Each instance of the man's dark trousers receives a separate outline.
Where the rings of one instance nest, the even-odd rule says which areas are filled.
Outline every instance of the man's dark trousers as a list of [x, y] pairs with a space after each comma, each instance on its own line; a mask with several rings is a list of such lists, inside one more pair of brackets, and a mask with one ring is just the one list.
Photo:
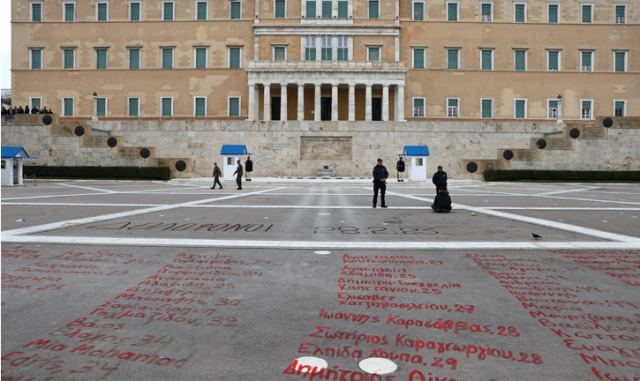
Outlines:
[[386, 182], [382, 181], [374, 181], [374, 189], [373, 204], [374, 208], [377, 204], [378, 193], [380, 190], [381, 206], [383, 207], [386, 205], [385, 202]]
[[240, 191], [242, 188], [242, 179], [241, 175], [238, 175], [236, 178], [237, 187]]

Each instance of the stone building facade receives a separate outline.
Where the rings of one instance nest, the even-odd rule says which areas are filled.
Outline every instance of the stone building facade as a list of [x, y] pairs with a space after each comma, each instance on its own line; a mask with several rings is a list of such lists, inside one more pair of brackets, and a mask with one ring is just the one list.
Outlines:
[[425, 121], [441, 119], [564, 120], [594, 119], [598, 116], [640, 116], [640, 0], [12, 0], [12, 79], [14, 104], [47, 105], [63, 117], [113, 119], [140, 118], [339, 121]]

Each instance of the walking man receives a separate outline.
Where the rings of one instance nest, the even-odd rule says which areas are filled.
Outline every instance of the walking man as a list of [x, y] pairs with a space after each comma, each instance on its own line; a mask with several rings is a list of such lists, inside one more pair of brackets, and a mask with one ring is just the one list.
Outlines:
[[433, 175], [432, 180], [433, 183], [436, 187], [436, 193], [439, 193], [441, 191], [446, 191], [447, 189], [447, 173], [443, 171], [443, 167], [439, 164], [437, 167], [437, 172]]
[[249, 155], [245, 163], [246, 179], [247, 181], [251, 181], [250, 176], [250, 172], [254, 171], [253, 170], [253, 163], [250, 156]]
[[242, 182], [243, 168], [240, 160], [237, 160], [237, 164], [238, 164], [236, 171], [235, 170], [234, 175], [236, 175], [237, 190], [242, 190]]
[[217, 163], [214, 163], [214, 166], [212, 176], [214, 177], [214, 181], [213, 186], [209, 189], [215, 189], [216, 184], [218, 184], [221, 190], [223, 187], [219, 179], [221, 175], [221, 171], [219, 167], [218, 168]]
[[373, 204], [373, 208], [376, 208], [377, 204], [378, 193], [380, 190], [381, 200], [381, 208], [387, 208], [385, 201], [386, 183], [388, 176], [388, 172], [386, 168], [382, 164], [382, 159], [378, 158], [377, 163], [373, 170], [373, 181], [374, 187]]

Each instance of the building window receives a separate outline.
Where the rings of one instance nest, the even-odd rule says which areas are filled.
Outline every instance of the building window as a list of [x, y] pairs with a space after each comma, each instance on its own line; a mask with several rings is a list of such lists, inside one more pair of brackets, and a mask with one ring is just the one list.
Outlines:
[[104, 70], [107, 69], [107, 64], [108, 60], [107, 53], [107, 48], [97, 48], [95, 49], [96, 53], [96, 69], [100, 70]]
[[514, 51], [515, 69], [517, 71], [525, 71], [527, 70], [526, 66], [527, 62], [526, 56], [527, 52], [526, 50], [516, 50]]
[[593, 15], [593, 5], [589, 4], [582, 4], [581, 9], [581, 22], [584, 23], [592, 23]]
[[205, 47], [197, 47], [194, 50], [195, 69], [205, 69], [207, 66], [207, 50], [209, 50]]
[[526, 119], [527, 117], [527, 100], [525, 99], [515, 99], [514, 102], [514, 108], [515, 110], [514, 115], [515, 119]]
[[228, 47], [229, 61], [229, 68], [233, 69], [237, 69], [241, 67], [241, 48], [239, 47], [230, 47], [229, 49]]
[[457, 2], [447, 2], [447, 21], [450, 21], [454, 22], [458, 21], [458, 17], [459, 3]]
[[481, 117], [484, 118], [491, 118], [493, 117], [492, 108], [492, 104], [493, 100], [491, 99], [481, 99]]
[[42, 49], [40, 48], [31, 48], [30, 50], [29, 48], [30, 56], [30, 69], [33, 70], [41, 70], [42, 68]]
[[163, 20], [166, 21], [173, 21], [174, 19], [174, 2], [172, 1], [167, 1], [163, 2]]
[[581, 100], [580, 102], [581, 108], [580, 106], [581, 111], [580, 118], [583, 119], [592, 119], [592, 112], [593, 100]]
[[450, 69], [459, 69], [459, 48], [451, 48], [447, 49], [447, 68]]
[[514, 4], [514, 21], [517, 23], [525, 23], [526, 21], [526, 4], [521, 3], [518, 3]]
[[194, 97], [194, 115], [197, 117], [202, 117], [206, 116], [206, 110], [207, 98], [205, 97]]
[[306, 3], [306, 18], [316, 18], [317, 14], [316, 13], [316, 1], [314, 0], [307, 0]]
[[316, 36], [306, 36], [305, 58], [306, 61], [315, 61], [316, 59]]
[[139, 110], [140, 102], [138, 97], [129, 97], [128, 100], [128, 116], [131, 117], [138, 117], [139, 115]]
[[625, 24], [626, 20], [626, 5], [616, 5], [615, 8], [615, 23], [618, 24]]
[[73, 116], [74, 114], [74, 98], [69, 97], [65, 97], [64, 99], [63, 97], [63, 116]]
[[626, 72], [627, 70], [627, 51], [614, 51], [614, 71], [617, 72]]
[[286, 1], [284, 0], [274, 0], [275, 2], [275, 18], [285, 18], [286, 16]]
[[412, 68], [417, 69], [425, 69], [425, 48], [413, 48], [413, 54], [412, 58], [413, 60], [412, 64]]
[[368, 11], [369, 19], [379, 19], [379, 1], [377, 0], [369, 0], [368, 3]]
[[141, 49], [139, 48], [129, 48], [129, 69], [132, 70], [136, 70], [140, 68], [140, 53]]
[[168, 117], [173, 115], [173, 98], [171, 97], [162, 97], [161, 100], [161, 114], [162, 116], [166, 116]]
[[75, 3], [73, 2], [64, 2], [63, 5], [64, 21], [67, 22], [74, 22], [75, 20]]
[[332, 36], [328, 35], [326, 35], [322, 37], [322, 42], [321, 57], [322, 61], [331, 61], [332, 59]]
[[129, 4], [129, 20], [132, 21], [141, 21], [141, 3], [138, 1], [130, 1]]
[[560, 51], [558, 50], [548, 50], [547, 53], [547, 70], [550, 71], [559, 71], [560, 69], [561, 60]]
[[547, 118], [550, 119], [558, 119], [559, 117], [559, 100], [557, 99], [549, 99], [547, 102]]
[[286, 56], [286, 46], [274, 46], [273, 49], [273, 61], [286, 61], [287, 57]]
[[230, 19], [234, 20], [236, 19], [240, 19], [241, 17], [241, 1], [231, 1], [230, 4]]
[[206, 1], [198, 1], [195, 3], [196, 11], [196, 20], [201, 20], [199, 21], [207, 20], [208, 18], [208, 2]]
[[42, 20], [42, 3], [38, 2], [32, 2], [31, 5], [31, 15], [30, 20], [33, 22], [41, 22]]
[[166, 47], [168, 48], [161, 48], [162, 58], [161, 56], [162, 62], [162, 68], [165, 69], [172, 69], [173, 67], [173, 56], [174, 48], [170, 47]]
[[325, 19], [331, 19], [332, 17], [332, 1], [322, 0], [322, 18]]
[[39, 109], [42, 105], [42, 97], [30, 97], [29, 100], [29, 105], [31, 110], [35, 109]]
[[447, 116], [450, 118], [455, 118], [459, 117], [459, 99], [457, 98], [447, 98]]
[[63, 51], [63, 68], [66, 69], [74, 69], [75, 67], [75, 48], [64, 48]]
[[347, 0], [338, 0], [338, 18], [341, 19], [348, 19], [349, 15], [348, 4], [349, 6], [349, 1]]
[[413, 14], [412, 16], [413, 20], [420, 21], [424, 20], [424, 0], [414, 0], [413, 3]]
[[229, 97], [228, 100], [228, 116], [233, 117], [239, 117], [240, 115], [240, 97]]
[[95, 98], [95, 115], [101, 117], [106, 116], [107, 114], [107, 98], [103, 97], [97, 97], [99, 98]]
[[493, 60], [494, 50], [490, 49], [482, 49], [481, 52], [480, 56], [480, 60], [481, 70], [488, 71], [493, 70]]
[[104, 1], [100, 1], [95, 5], [97, 5], [96, 16], [97, 21], [99, 21], [104, 22], [108, 20], [108, 3]]
[[413, 117], [416, 118], [424, 118], [425, 116], [425, 98], [420, 97], [418, 98], [413, 98]]
[[559, 21], [559, 4], [548, 4], [547, 8], [548, 12], [548, 23], [558, 23]]
[[491, 22], [493, 18], [492, 15], [492, 3], [482, 3], [481, 6], [481, 17], [483, 22]]
[[379, 62], [380, 60], [380, 47], [367, 47], [367, 60], [371, 62]]
[[338, 47], [337, 51], [338, 57], [337, 56], [338, 61], [345, 61], [349, 60], [349, 53], [348, 42], [349, 37], [347, 36], [338, 36]]
[[590, 72], [594, 71], [593, 66], [594, 59], [593, 58], [593, 51], [581, 51], [580, 54], [581, 64], [580, 62], [581, 70], [581, 71], [586, 72]]
[[626, 101], [624, 100], [614, 100], [614, 116], [617, 117], [622, 117], [626, 116]]

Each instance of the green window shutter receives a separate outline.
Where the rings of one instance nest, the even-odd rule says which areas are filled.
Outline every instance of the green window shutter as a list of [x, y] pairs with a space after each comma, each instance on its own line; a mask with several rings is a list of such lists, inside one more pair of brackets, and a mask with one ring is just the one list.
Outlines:
[[590, 5], [584, 5], [583, 3], [582, 8], [582, 22], [585, 23], [590, 23], [592, 22], [592, 18], [591, 16], [592, 6]]
[[96, 116], [106, 116], [106, 99], [104, 98], [96, 98]]
[[481, 102], [481, 109], [482, 107], [481, 114], [482, 118], [492, 118], [492, 100], [490, 99], [483, 99]]
[[205, 98], [201, 97], [197, 97], [199, 98], [195, 98], [195, 116], [204, 116], [206, 115]]
[[171, 116], [172, 114], [172, 99], [170, 98], [162, 98], [162, 116]]
[[98, 10], [98, 21], [107, 21], [108, 14], [107, 13], [108, 8], [107, 7], [107, 3], [99, 3], [97, 4]]
[[42, 20], [42, 4], [38, 3], [33, 3], [31, 4], [32, 16], [31, 21], [34, 22], [41, 22]]
[[616, 5], [615, 10], [616, 19], [616, 23], [620, 24], [624, 24], [625, 23], [625, 19], [626, 7], [623, 5]]
[[323, 47], [321, 51], [322, 59], [322, 61], [331, 61], [332, 59], [332, 48], [325, 48]]
[[74, 111], [73, 102], [73, 98], [64, 98], [63, 102], [64, 110], [64, 116], [73, 116]]
[[275, 5], [275, 18], [285, 18], [285, 0], [276, 0]]
[[340, 0], [338, 2], [338, 18], [341, 19], [347, 19], [348, 17], [348, 1], [344, 1]]
[[240, 48], [230, 48], [229, 50], [230, 58], [229, 65], [230, 63], [230, 68], [235, 68], [233, 69], [239, 68], [241, 67], [240, 62]]
[[31, 101], [31, 108], [40, 108], [41, 106], [41, 98], [32, 98]]
[[64, 57], [64, 69], [74, 69], [74, 49], [64, 49], [63, 53]]
[[140, 21], [140, 3], [132, 3], [134, 2], [130, 3], [130, 21]]
[[241, 17], [241, 5], [240, 1], [232, 1], [231, 4], [231, 19], [240, 19]]
[[491, 19], [491, 6], [492, 8], [491, 4], [487, 3], [483, 3], [482, 5], [481, 3], [481, 13], [483, 21], [490, 21]]
[[419, 21], [425, 20], [424, 19], [424, 3], [422, 2], [414, 2], [413, 5], [413, 19]]
[[207, 49], [205, 48], [196, 48], [196, 53], [195, 51], [196, 59], [196, 68], [201, 69], [207, 68], [206, 67]]
[[424, 117], [424, 99], [419, 98], [415, 98], [417, 99], [414, 99], [414, 117]]
[[377, 0], [369, 0], [369, 10], [368, 8], [369, 14], [369, 19], [378, 19], [379, 17], [379, 1]]
[[524, 51], [515, 51], [515, 70], [518, 71], [525, 71], [526, 69], [526, 59], [525, 61], [526, 52]]
[[458, 49], [448, 49], [447, 55], [448, 59], [448, 69], [457, 69], [459, 68], [458, 61]]
[[619, 117], [623, 117], [624, 115], [625, 102], [623, 101], [615, 101], [614, 106], [614, 116]]
[[481, 62], [482, 70], [492, 70], [492, 51], [490, 50], [482, 50], [481, 53]]
[[375, 62], [380, 61], [380, 48], [374, 47], [376, 48], [369, 48], [369, 61]]
[[625, 60], [626, 56], [626, 52], [615, 52], [615, 71], [618, 72], [625, 72], [626, 70]]
[[285, 59], [285, 47], [275, 47], [274, 50], [274, 61], [284, 61]]
[[558, 5], [556, 4], [549, 4], [548, 7], [548, 22], [551, 23], [558, 23]]
[[339, 47], [338, 50], [337, 55], [338, 53], [338, 58], [337, 56], [338, 61], [347, 61], [348, 59], [348, 48], [344, 47]]
[[128, 116], [135, 117], [139, 116], [139, 99], [137, 98], [129, 98], [128, 101]]
[[166, 21], [172, 21], [173, 19], [174, 3], [172, 2], [164, 2], [163, 5], [163, 20]]
[[557, 100], [551, 100], [549, 101], [548, 102], [548, 118], [552, 118], [553, 119], [558, 118], [559, 115], [558, 110], [558, 106], [559, 104]]
[[171, 69], [173, 66], [173, 49], [171, 48], [163, 48], [162, 51], [162, 68], [165, 69]]
[[129, 50], [129, 69], [139, 69], [140, 65], [139, 60], [140, 62], [140, 49], [136, 48], [132, 48], [130, 49]]
[[516, 112], [515, 113], [515, 118], [520, 119], [526, 118], [525, 117], [525, 103], [527, 103], [523, 100], [516, 100], [515, 103]]
[[309, 18], [315, 18], [316, 16], [316, 1], [312, 1], [308, 0], [307, 2], [306, 0], [306, 17]]
[[447, 3], [448, 17], [447, 21], [458, 21], [458, 4], [456, 3]]
[[523, 4], [516, 4], [515, 7], [515, 22], [520, 23], [524, 23], [525, 21], [525, 5]]
[[197, 20], [207, 20], [207, 2], [197, 2]]
[[587, 71], [591, 71], [592, 65], [592, 52], [581, 52], [582, 59], [581, 60], [582, 66], [582, 70]]
[[559, 70], [559, 62], [558, 58], [559, 54], [557, 51], [549, 51], [548, 54], [548, 70], [552, 71], [556, 71]]
[[414, 49], [413, 52], [413, 57], [414, 63], [413, 68], [418, 69], [423, 69], [425, 68], [424, 57], [424, 49], [419, 48], [421, 49]]
[[330, 1], [323, 0], [322, 3], [322, 18], [325, 19], [331, 19], [332, 15], [332, 2]]
[[65, 14], [64, 19], [65, 17], [65, 22], [74, 22], [75, 20], [75, 4], [71, 3], [65, 3], [64, 8]]
[[305, 48], [305, 60], [308, 61], [315, 61], [316, 59], [316, 49], [315, 47], [311, 47], [309, 48]]
[[231, 98], [229, 98], [229, 116], [235, 117], [240, 116], [240, 109], [239, 98], [235, 97]]
[[107, 69], [107, 49], [96, 49], [96, 69], [102, 70]]

